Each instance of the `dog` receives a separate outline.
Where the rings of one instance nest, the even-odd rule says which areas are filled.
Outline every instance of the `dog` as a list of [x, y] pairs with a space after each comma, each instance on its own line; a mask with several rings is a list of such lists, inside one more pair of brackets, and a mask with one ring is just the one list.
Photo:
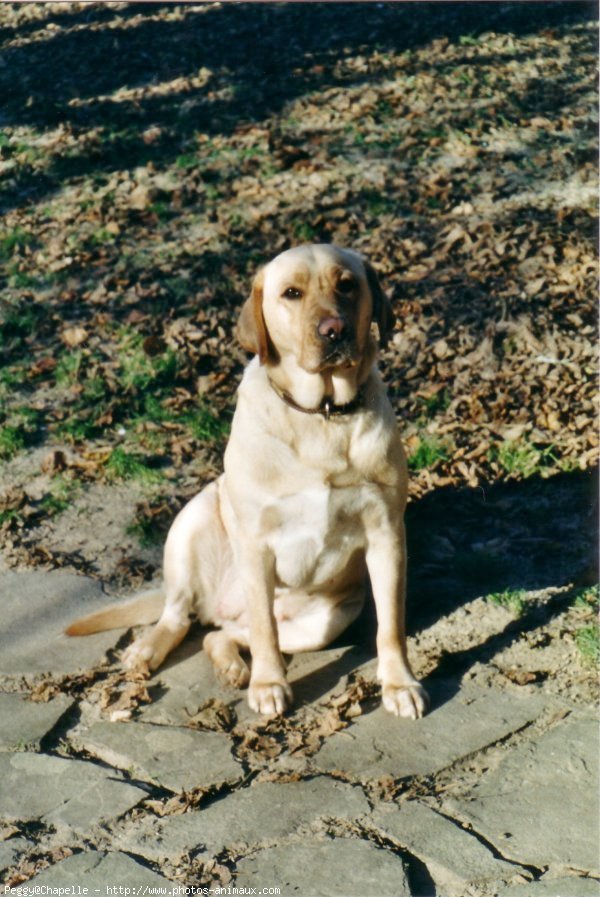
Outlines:
[[[403, 517], [407, 496], [407, 466], [395, 416], [376, 368], [377, 342], [384, 347], [393, 329], [394, 315], [373, 268], [358, 253], [327, 244], [314, 244], [286, 250], [258, 272], [239, 319], [237, 333], [240, 344], [255, 356], [244, 371], [224, 460], [224, 473], [192, 499], [176, 517], [165, 543], [163, 589], [108, 608], [72, 623], [66, 633], [77, 636], [112, 628], [159, 621], [127, 648], [122, 660], [127, 667], [155, 670], [184, 638], [193, 618], [216, 629], [207, 633], [202, 643], [218, 673], [232, 686], [248, 688], [248, 703], [255, 712], [269, 716], [283, 713], [293, 702], [282, 653], [320, 650], [330, 643], [361, 613], [369, 579], [377, 616], [377, 671], [384, 708], [399, 717], [420, 718], [427, 709], [427, 694], [410, 669], [405, 637], [405, 585], [406, 553]], [[239, 650], [250, 649], [251, 672]]]

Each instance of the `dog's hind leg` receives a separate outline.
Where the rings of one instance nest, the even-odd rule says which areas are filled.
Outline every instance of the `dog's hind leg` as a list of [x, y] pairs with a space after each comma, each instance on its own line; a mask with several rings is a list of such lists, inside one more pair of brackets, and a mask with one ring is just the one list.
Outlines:
[[162, 663], [168, 654], [178, 646], [184, 638], [190, 627], [190, 620], [177, 614], [172, 606], [167, 605], [155, 627], [132, 643], [124, 653], [122, 659], [123, 665], [130, 669], [146, 669], [150, 671], [156, 670]]
[[217, 483], [212, 483], [184, 507], [172, 525], [165, 547], [164, 570], [164, 584], [165, 602], [163, 611], [155, 627], [137, 639], [124, 653], [123, 662], [127, 667], [156, 670], [171, 651], [178, 646], [187, 633], [194, 617], [204, 624], [213, 622], [212, 596], [218, 591], [223, 565], [228, 555], [228, 544], [219, 513]]
[[249, 668], [241, 656], [238, 643], [226, 632], [222, 630], [208, 632], [204, 637], [203, 646], [216, 671], [220, 675], [231, 685], [238, 688], [242, 688], [248, 685], [250, 674]]

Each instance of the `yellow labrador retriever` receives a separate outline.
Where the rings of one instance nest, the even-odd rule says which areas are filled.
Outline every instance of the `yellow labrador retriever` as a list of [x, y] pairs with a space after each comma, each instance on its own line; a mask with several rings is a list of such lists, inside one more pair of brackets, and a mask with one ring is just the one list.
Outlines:
[[[283, 712], [293, 701], [282, 654], [321, 649], [338, 636], [360, 613], [369, 577], [376, 607], [378, 668], [384, 708], [397, 715], [416, 718], [424, 714], [428, 697], [408, 666], [405, 632], [405, 539], [403, 519], [407, 493], [406, 461], [393, 412], [374, 364], [377, 350], [371, 324], [377, 324], [380, 343], [385, 344], [393, 324], [393, 313], [372, 269], [357, 253], [328, 245], [307, 245], [285, 251], [259, 272], [241, 314], [237, 333], [242, 346], [256, 355], [244, 372], [224, 461], [224, 473], [184, 507], [172, 525], [165, 546], [163, 592], [148, 593], [128, 603], [113, 606], [74, 623], [66, 632], [77, 636], [119, 626], [158, 621], [157, 625], [131, 645], [123, 657], [126, 666], [156, 669], [186, 635], [192, 618], [218, 628], [205, 636], [204, 646], [216, 670], [235, 686], [247, 686], [250, 708], [265, 715]], [[251, 673], [240, 653], [240, 648], [250, 648]]]

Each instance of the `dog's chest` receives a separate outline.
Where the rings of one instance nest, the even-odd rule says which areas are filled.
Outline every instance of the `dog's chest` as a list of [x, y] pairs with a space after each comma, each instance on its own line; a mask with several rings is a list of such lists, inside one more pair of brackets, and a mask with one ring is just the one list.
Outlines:
[[280, 498], [266, 509], [265, 520], [268, 528], [267, 541], [275, 557], [277, 584], [284, 587], [305, 588], [324, 586], [334, 587], [337, 579], [344, 574], [351, 556], [366, 545], [361, 517], [363, 510], [372, 498], [367, 487], [332, 488], [326, 485], [307, 487], [294, 494]]

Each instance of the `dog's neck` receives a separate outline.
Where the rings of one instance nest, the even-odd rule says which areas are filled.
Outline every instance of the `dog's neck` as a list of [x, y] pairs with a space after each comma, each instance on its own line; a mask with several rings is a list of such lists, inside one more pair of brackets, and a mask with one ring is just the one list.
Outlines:
[[330, 398], [325, 397], [319, 406], [315, 408], [308, 408], [300, 405], [295, 401], [291, 395], [279, 389], [270, 378], [269, 383], [273, 390], [285, 404], [297, 411], [311, 415], [315, 414], [323, 416], [327, 421], [331, 418], [338, 419], [354, 414], [363, 408], [364, 404], [364, 389], [361, 385], [356, 393], [354, 399], [347, 403], [340, 405], [334, 403]]
[[362, 385], [366, 382], [375, 359], [375, 350], [365, 354], [359, 363], [351, 367], [329, 369], [315, 373], [309, 372], [300, 367], [293, 356], [287, 356], [281, 359], [277, 365], [268, 365], [266, 373], [271, 385], [277, 393], [290, 399], [289, 404], [307, 412], [323, 413], [327, 405], [334, 409], [350, 408], [354, 405]]

